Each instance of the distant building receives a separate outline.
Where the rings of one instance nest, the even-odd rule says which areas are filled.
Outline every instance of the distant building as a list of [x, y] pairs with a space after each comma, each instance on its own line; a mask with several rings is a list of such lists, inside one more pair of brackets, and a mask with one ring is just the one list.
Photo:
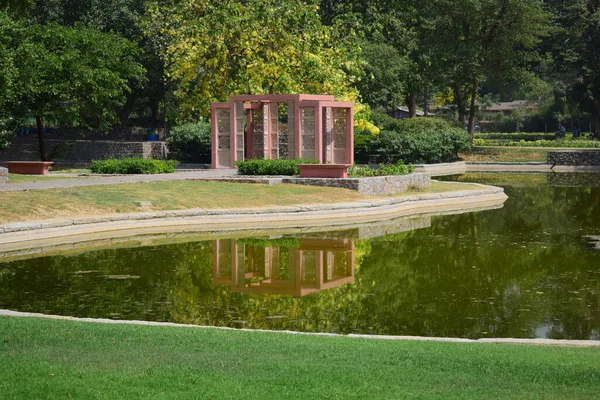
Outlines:
[[510, 115], [517, 109], [523, 109], [527, 112], [531, 112], [535, 111], [539, 107], [537, 103], [525, 100], [518, 100], [514, 101], [497, 103], [480, 111], [485, 114], [490, 114], [502, 112], [505, 115]]
[[[409, 118], [409, 111], [407, 107], [398, 107], [393, 111], [392, 116], [397, 119], [402, 119]], [[420, 110], [416, 110], [416, 116], [419, 117], [424, 117], [425, 115], [424, 111]], [[431, 113], [429, 113], [428, 116], [435, 116]]]

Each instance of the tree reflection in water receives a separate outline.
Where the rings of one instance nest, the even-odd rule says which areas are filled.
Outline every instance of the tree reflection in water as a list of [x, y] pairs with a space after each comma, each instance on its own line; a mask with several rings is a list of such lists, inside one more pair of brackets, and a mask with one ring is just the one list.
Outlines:
[[600, 251], [592, 249], [586, 236], [600, 236], [600, 187], [562, 187], [569, 179], [555, 178], [549, 186], [545, 175], [483, 175], [453, 178], [504, 186], [509, 197], [503, 209], [463, 214], [399, 219], [385, 224], [319, 234], [198, 241], [188, 237], [184, 242], [102, 250], [0, 262], [0, 308], [88, 317], [158, 320], [221, 326], [327, 332], [466, 337], [542, 337], [580, 339], [600, 339]]

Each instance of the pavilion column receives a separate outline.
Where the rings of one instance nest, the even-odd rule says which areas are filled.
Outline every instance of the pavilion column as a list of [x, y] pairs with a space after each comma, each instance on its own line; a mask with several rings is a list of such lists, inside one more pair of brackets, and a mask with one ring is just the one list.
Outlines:
[[237, 124], [236, 117], [236, 106], [235, 102], [230, 102], [230, 129], [229, 133], [230, 141], [229, 145], [230, 153], [229, 163], [231, 168], [235, 168], [235, 162], [237, 155], [236, 125]]
[[264, 102], [266, 103], [262, 103], [263, 130], [263, 157], [266, 159], [271, 159], [271, 133], [272, 129], [271, 126], [269, 103]]
[[296, 144], [296, 136], [298, 135], [298, 131], [296, 128], [296, 122], [297, 114], [295, 106], [296, 102], [287, 102], [288, 116], [288, 121], [287, 125], [288, 129], [288, 136], [287, 140], [288, 146], [288, 158], [292, 159], [297, 157], [296, 149], [298, 148]]
[[269, 104], [270, 111], [269, 112], [270, 128], [269, 126], [270, 138], [269, 142], [270, 146], [270, 151], [271, 159], [279, 159], [279, 137], [280, 133], [279, 126], [279, 111], [278, 109], [279, 103], [274, 102]]
[[235, 148], [235, 161], [244, 161], [245, 146], [244, 148], [245, 123], [245, 115], [243, 102], [234, 102], [235, 116], [235, 124], [234, 128]]
[[314, 111], [315, 119], [314, 139], [315, 147], [315, 158], [321, 165], [323, 162], [323, 136], [322, 113], [322, 107], [319, 105], [315, 107]]
[[301, 114], [299, 102], [295, 100], [294, 105], [294, 124], [295, 142], [295, 146], [296, 154], [295, 158], [302, 158], [302, 133], [303, 135], [301, 124], [302, 115]]
[[245, 145], [245, 156], [247, 159], [251, 159], [255, 158], [254, 153], [253, 145], [254, 141], [254, 131], [253, 114], [251, 108], [246, 111], [246, 118], [247, 124], [246, 128]]
[[323, 162], [328, 163], [332, 163], [334, 158], [333, 155], [333, 135], [332, 112], [332, 108], [327, 106], [324, 110], [324, 142], [325, 140], [324, 149], [325, 154]]
[[353, 139], [354, 135], [353, 130], [354, 123], [353, 116], [353, 107], [348, 107], [346, 115], [346, 164], [354, 164], [354, 144]]

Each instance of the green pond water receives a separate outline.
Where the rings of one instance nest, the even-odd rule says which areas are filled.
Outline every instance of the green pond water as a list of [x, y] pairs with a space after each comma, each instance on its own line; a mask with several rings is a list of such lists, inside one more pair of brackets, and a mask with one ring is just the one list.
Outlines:
[[598, 244], [585, 236], [600, 234], [600, 176], [592, 174], [549, 175], [541, 174], [470, 174], [439, 179], [495, 184], [504, 187], [509, 198], [502, 208], [454, 215], [426, 215], [320, 233], [266, 233], [255, 237], [202, 240], [193, 236], [163, 241], [141, 240], [115, 248], [100, 248], [47, 256], [32, 255], [0, 260], [0, 308], [14, 310], [86, 317], [170, 321], [179, 323], [296, 331], [459, 337], [469, 338], [492, 337], [600, 339], [600, 251], [593, 248]]

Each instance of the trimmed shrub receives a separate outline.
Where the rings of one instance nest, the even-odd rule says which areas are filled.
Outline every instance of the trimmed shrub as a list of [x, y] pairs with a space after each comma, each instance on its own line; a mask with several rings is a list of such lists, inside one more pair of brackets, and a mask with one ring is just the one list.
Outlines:
[[275, 176], [277, 175], [292, 176], [300, 174], [298, 164], [314, 164], [319, 163], [315, 160], [306, 160], [300, 159], [282, 160], [252, 159], [252, 160], [236, 162], [236, 167], [237, 165], [239, 175], [252, 175]]
[[170, 136], [168, 141], [169, 150], [175, 153], [174, 158], [186, 163], [210, 163], [211, 159], [211, 128], [209, 122], [200, 122], [198, 123], [190, 123], [179, 126], [173, 127], [170, 132]]
[[380, 164], [378, 168], [374, 169], [369, 167], [358, 167], [354, 165], [348, 169], [348, 174], [352, 177], [365, 177], [384, 176], [405, 175], [414, 172], [414, 167], [411, 165], [407, 166], [402, 162], [400, 161], [395, 164]]
[[377, 155], [380, 161], [388, 163], [394, 163], [401, 161], [408, 163], [437, 163], [450, 162], [458, 160], [458, 153], [463, 150], [469, 148], [469, 138], [467, 132], [459, 128], [447, 128], [441, 129], [421, 128], [409, 131], [383, 131], [371, 142], [371, 152]]
[[158, 160], [135, 158], [126, 158], [122, 159], [93, 160], [91, 166], [91, 173], [108, 174], [150, 174], [171, 173], [175, 172], [175, 168], [178, 162], [171, 160]]

